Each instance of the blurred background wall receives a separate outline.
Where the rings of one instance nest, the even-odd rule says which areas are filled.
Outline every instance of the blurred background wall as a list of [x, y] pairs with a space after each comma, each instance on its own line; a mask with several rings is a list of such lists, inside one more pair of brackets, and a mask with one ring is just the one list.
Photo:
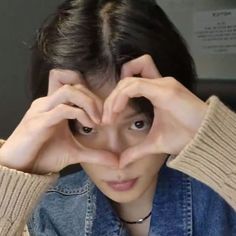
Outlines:
[[[0, 138], [7, 138], [20, 121], [23, 115], [29, 107], [29, 96], [27, 92], [27, 70], [29, 63], [29, 54], [35, 32], [42, 22], [55, 8], [63, 0], [26, 0], [24, 1], [14, 0], [1, 1], [0, 14], [0, 26], [1, 30], [0, 45]], [[197, 1], [191, 0], [156, 0], [163, 8], [175, 23], [177, 27], [184, 36], [188, 44], [192, 44], [192, 38], [193, 20], [192, 15], [194, 11], [219, 10], [225, 8], [236, 8], [236, 0], [201, 0]], [[216, 78], [205, 73], [207, 78], [200, 79], [197, 84], [197, 93], [202, 99], [206, 99], [211, 94], [216, 94], [226, 103], [236, 110], [236, 77], [233, 72], [230, 78], [223, 78], [223, 75]], [[223, 70], [220, 66], [222, 61], [229, 60], [231, 64], [236, 62], [236, 54], [228, 55], [227, 59], [221, 54], [215, 65], [202, 63], [207, 66], [215, 66], [210, 71], [227, 71], [227, 67]], [[199, 63], [203, 60], [196, 57], [198, 69], [201, 69]], [[209, 56], [207, 61], [212, 62], [212, 56]], [[226, 62], [224, 66], [229, 65]]]
[[35, 32], [42, 22], [55, 8], [62, 1], [56, 0], [26, 0], [22, 1], [16, 0], [8, 0], [6, 1], [1, 1], [0, 12], [0, 89], [0, 138], [6, 138], [12, 132], [19, 122], [29, 105], [27, 90], [27, 70], [29, 62], [29, 54]]
[[190, 51], [195, 61], [199, 80], [198, 78], [196, 85], [196, 94], [205, 101], [210, 95], [215, 94], [226, 104], [236, 111], [236, 68], [235, 64], [236, 60], [236, 0], [177, 0], [155, 0], [162, 7], [181, 33], [186, 41]]

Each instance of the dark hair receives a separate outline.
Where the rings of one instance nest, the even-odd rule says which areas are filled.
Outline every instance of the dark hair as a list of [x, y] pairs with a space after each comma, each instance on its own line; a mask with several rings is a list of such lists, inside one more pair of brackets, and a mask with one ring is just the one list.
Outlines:
[[[59, 6], [55, 14], [45, 22], [39, 31], [37, 39], [32, 51], [31, 82], [32, 99], [47, 95], [48, 80], [48, 76], [50, 69], [55, 68], [68, 69], [82, 72], [86, 79], [86, 75], [102, 74], [102, 81], [89, 81], [89, 83], [95, 84], [100, 86], [109, 79], [114, 78], [118, 81], [122, 65], [128, 61], [148, 53], [153, 59], [162, 76], [173, 76], [192, 92], [195, 79], [195, 71], [193, 61], [182, 38], [166, 15], [154, 0], [68, 0]], [[139, 103], [145, 110], [149, 105], [144, 99], [139, 99]]]

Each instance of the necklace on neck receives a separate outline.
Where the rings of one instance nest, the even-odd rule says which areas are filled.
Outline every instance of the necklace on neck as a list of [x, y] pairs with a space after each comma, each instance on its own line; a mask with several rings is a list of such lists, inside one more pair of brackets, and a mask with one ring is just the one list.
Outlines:
[[148, 215], [143, 218], [141, 218], [136, 221], [127, 221], [121, 218], [120, 219], [123, 223], [130, 224], [141, 224], [148, 219], [151, 215], [152, 211], [150, 211]]

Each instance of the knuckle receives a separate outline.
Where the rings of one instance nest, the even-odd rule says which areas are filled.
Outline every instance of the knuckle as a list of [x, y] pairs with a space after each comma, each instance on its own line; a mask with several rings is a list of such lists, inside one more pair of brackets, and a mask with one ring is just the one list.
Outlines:
[[52, 113], [52, 115], [60, 114], [68, 111], [68, 110], [67, 106], [63, 104], [60, 104], [56, 106], [55, 109], [51, 111]]
[[135, 79], [133, 82], [133, 86], [136, 88], [134, 89], [138, 91], [142, 88], [141, 81], [139, 79]]
[[31, 103], [31, 107], [33, 107], [43, 104], [41, 103], [45, 101], [45, 100], [42, 96], [41, 98], [36, 99]]
[[122, 87], [122, 86], [127, 80], [125, 82], [124, 78], [123, 80], [121, 80], [118, 82], [116, 87], [118, 88], [118, 89]]
[[129, 62], [127, 62], [123, 64], [121, 69], [121, 73], [125, 75], [127, 75], [129, 71]]
[[94, 100], [92, 98], [88, 97], [87, 98], [87, 102], [86, 100], [87, 104], [91, 107], [94, 107], [96, 104]]
[[86, 119], [87, 117], [85, 112], [81, 109], [77, 109], [75, 112], [75, 116], [81, 120], [79, 121]]
[[71, 86], [68, 84], [64, 84], [66, 85], [63, 85], [61, 89], [65, 92], [66, 92], [71, 89]]
[[170, 76], [166, 77], [166, 79], [167, 79], [172, 83], [179, 83], [174, 77]]
[[60, 111], [64, 111], [68, 109], [67, 108], [64, 104], [59, 104], [56, 108], [56, 110]]
[[77, 109], [76, 111], [77, 115], [81, 117], [82, 116], [86, 113], [81, 109]]
[[173, 100], [176, 96], [176, 92], [175, 89], [171, 88], [170, 87], [166, 93], [166, 95], [169, 101]]
[[174, 99], [179, 96], [180, 92], [180, 88], [179, 84], [175, 81], [173, 79], [173, 81], [169, 87], [167, 94], [168, 98], [170, 99]]
[[62, 86], [58, 91], [59, 94], [63, 94], [61, 95], [68, 99], [69, 97], [70, 92], [71, 94], [71, 86], [67, 84], [66, 84]]
[[41, 97], [37, 99], [36, 99], [31, 103], [30, 108], [31, 109], [40, 108], [44, 106], [48, 99], [48, 97]]
[[83, 85], [79, 83], [79, 84], [74, 85], [73, 88], [78, 89], [76, 90], [80, 90], [84, 88], [84, 85]]
[[49, 71], [51, 72], [49, 72], [51, 76], [53, 76], [58, 73], [58, 70], [54, 68]]
[[170, 84], [173, 90], [176, 90], [174, 91], [179, 92], [181, 89], [181, 85], [179, 81], [178, 81], [173, 77], [168, 77], [170, 82]]
[[153, 60], [150, 54], [144, 54], [142, 57], [142, 59], [150, 62], [153, 62]]
[[120, 81], [117, 86], [119, 92], [122, 92], [120, 93], [124, 92], [124, 89], [130, 86], [133, 86], [138, 88], [138, 87], [140, 84], [140, 80], [134, 77], [126, 77], [125, 79]]

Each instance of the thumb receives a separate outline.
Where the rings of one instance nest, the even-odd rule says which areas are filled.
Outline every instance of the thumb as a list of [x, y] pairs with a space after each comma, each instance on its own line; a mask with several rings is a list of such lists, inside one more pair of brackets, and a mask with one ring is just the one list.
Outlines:
[[126, 166], [131, 163], [148, 155], [155, 154], [154, 145], [147, 142], [147, 141], [140, 144], [130, 147], [127, 149], [121, 154], [119, 166], [120, 168], [124, 168]]
[[119, 164], [118, 161], [118, 159], [116, 155], [110, 152], [104, 150], [92, 149], [88, 148], [84, 148], [81, 150], [77, 150], [77, 154], [69, 156], [69, 162], [70, 164], [83, 163], [88, 163], [101, 165], [110, 167], [117, 168]]

